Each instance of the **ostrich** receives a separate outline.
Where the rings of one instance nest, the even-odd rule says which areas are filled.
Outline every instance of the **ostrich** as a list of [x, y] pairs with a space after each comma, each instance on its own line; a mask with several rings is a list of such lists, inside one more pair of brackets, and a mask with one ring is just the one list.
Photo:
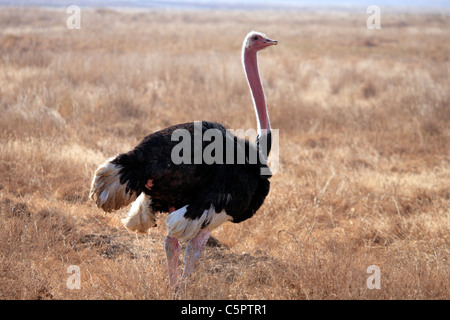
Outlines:
[[[155, 212], [169, 212], [165, 220], [168, 230], [164, 243], [170, 287], [176, 287], [178, 261], [181, 250], [181, 243], [187, 242], [184, 261], [183, 279], [191, 275], [197, 262], [200, 258], [212, 230], [227, 221], [239, 223], [253, 216], [263, 203], [269, 191], [271, 174], [267, 164], [267, 159], [271, 146], [271, 129], [262, 86], [259, 75], [257, 61], [257, 52], [267, 47], [278, 44], [276, 40], [271, 40], [262, 33], [251, 31], [244, 39], [242, 51], [242, 62], [253, 100], [257, 120], [258, 134], [255, 143], [235, 137], [220, 124], [206, 121], [180, 124], [172, 126], [146, 136], [133, 150], [111, 158], [98, 167], [93, 178], [89, 197], [95, 202], [97, 206], [107, 212], [119, 209], [134, 201], [126, 219], [121, 220], [128, 230], [145, 234], [149, 228], [157, 226]], [[212, 164], [193, 162], [174, 164], [172, 157], [172, 152], [177, 143], [173, 138], [173, 134], [182, 130], [194, 138], [197, 130], [203, 134], [212, 128], [223, 137], [224, 158], [231, 153], [234, 161], [244, 152], [256, 152], [258, 160], [251, 162], [247, 156], [244, 162], [228, 162], [218, 161]], [[205, 142], [201, 141], [202, 151], [208, 146]], [[263, 168], [269, 173], [261, 175]], [[192, 145], [194, 149], [201, 146]]]

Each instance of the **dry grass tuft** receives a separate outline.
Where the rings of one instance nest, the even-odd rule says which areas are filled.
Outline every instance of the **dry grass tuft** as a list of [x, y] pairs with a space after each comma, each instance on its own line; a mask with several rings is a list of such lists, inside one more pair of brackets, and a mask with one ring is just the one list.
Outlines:
[[[365, 28], [366, 16], [346, 13], [327, 14], [295, 12], [282, 13], [134, 11], [94, 10], [83, 9], [82, 30], [66, 30], [64, 9], [3, 8], [0, 12], [0, 218], [0, 299], [169, 299], [163, 242], [165, 231], [163, 215], [148, 236], [136, 236], [127, 232], [119, 222], [126, 210], [106, 216], [87, 199], [89, 184], [96, 166], [114, 154], [127, 151], [146, 135], [171, 124], [197, 120], [219, 121], [231, 128], [252, 128], [255, 124], [253, 109], [240, 62], [240, 44], [247, 31], [257, 29], [280, 41], [278, 46], [261, 53], [260, 66], [273, 127], [280, 130], [280, 168], [272, 180], [272, 191], [256, 217], [237, 225], [229, 223], [217, 229], [189, 286], [180, 290], [180, 299], [449, 299], [450, 129], [449, 16], [383, 14], [383, 30], [371, 31]], [[366, 288], [367, 266], [378, 265], [381, 271], [381, 290], [370, 290]], [[81, 290], [69, 290], [66, 285], [69, 265], [81, 267]]]

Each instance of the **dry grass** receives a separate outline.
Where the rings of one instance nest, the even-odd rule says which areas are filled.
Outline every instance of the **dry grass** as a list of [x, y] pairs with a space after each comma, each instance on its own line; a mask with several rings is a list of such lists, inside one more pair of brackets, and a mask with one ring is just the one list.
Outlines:
[[[91, 177], [97, 165], [111, 155], [128, 150], [149, 133], [175, 123], [197, 120], [217, 120], [231, 128], [252, 128], [255, 124], [253, 109], [240, 62], [241, 39], [250, 30], [259, 30], [280, 41], [278, 46], [262, 52], [260, 64], [273, 127], [280, 129], [280, 168], [272, 180], [272, 191], [256, 217], [240, 224], [225, 224], [213, 234], [217, 241], [208, 247], [189, 288], [183, 289], [178, 298], [195, 299], [449, 299], [450, 129], [450, 17], [442, 15], [383, 15], [382, 30], [372, 31], [365, 29], [366, 14], [344, 14], [244, 12], [183, 12], [82, 10], [82, 29], [74, 32], [65, 28], [65, 10], [0, 9], [0, 217], [0, 299], [170, 299], [163, 248], [164, 215], [147, 237], [130, 234], [120, 224], [126, 210], [106, 216], [87, 199]], [[81, 290], [70, 290], [66, 288], [67, 267], [78, 264], [81, 271]], [[381, 290], [370, 290], [366, 288], [367, 266], [376, 265], [381, 269]]]

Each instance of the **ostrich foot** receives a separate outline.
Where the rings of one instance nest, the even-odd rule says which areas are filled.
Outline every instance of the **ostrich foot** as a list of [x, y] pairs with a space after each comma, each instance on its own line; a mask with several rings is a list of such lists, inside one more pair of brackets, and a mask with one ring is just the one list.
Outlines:
[[171, 288], [175, 290], [177, 283], [177, 275], [178, 259], [181, 252], [181, 247], [177, 239], [178, 238], [170, 237], [168, 234], [165, 238], [164, 246], [167, 260], [167, 264], [169, 277], [169, 283]]
[[189, 241], [186, 247], [185, 255], [184, 259], [185, 265], [182, 276], [183, 280], [187, 279], [193, 272], [195, 268], [196, 263], [200, 258], [205, 247], [208, 239], [210, 236], [210, 231], [204, 229], [199, 231], [196, 236]]

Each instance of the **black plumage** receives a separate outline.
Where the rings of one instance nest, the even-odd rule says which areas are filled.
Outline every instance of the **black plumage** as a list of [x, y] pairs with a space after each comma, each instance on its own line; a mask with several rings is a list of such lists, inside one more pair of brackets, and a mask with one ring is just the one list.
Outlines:
[[[152, 211], [168, 212], [171, 207], [177, 209], [188, 205], [184, 218], [197, 219], [212, 206], [219, 212], [225, 210], [228, 215], [232, 217], [232, 222], [237, 223], [252, 217], [262, 204], [270, 189], [269, 174], [261, 175], [261, 168], [268, 170], [264, 156], [270, 151], [271, 138], [270, 134], [259, 137], [255, 144], [232, 135], [219, 123], [203, 121], [201, 125], [202, 135], [209, 129], [217, 130], [222, 136], [222, 155], [217, 163], [208, 164], [204, 161], [196, 164], [194, 156], [195, 140], [194, 136], [195, 126], [193, 122], [176, 125], [151, 134], [146, 137], [130, 152], [118, 155], [111, 163], [120, 166], [120, 184], [126, 184], [127, 192], [134, 192], [137, 196], [143, 192], [151, 197], [151, 203]], [[172, 150], [180, 141], [172, 141], [172, 133], [178, 129], [184, 129], [191, 135], [191, 148], [190, 163], [175, 164], [172, 160]], [[264, 138], [268, 140], [262, 145], [267, 145], [267, 152], [260, 147], [258, 142]], [[202, 141], [201, 146], [202, 150], [215, 141]], [[148, 180], [152, 180], [153, 184], [150, 190], [145, 186]], [[257, 154], [256, 161], [252, 161], [249, 156], [253, 152]], [[230, 151], [233, 155], [231, 163], [227, 155]], [[239, 163], [239, 158], [245, 159], [245, 163]]]

